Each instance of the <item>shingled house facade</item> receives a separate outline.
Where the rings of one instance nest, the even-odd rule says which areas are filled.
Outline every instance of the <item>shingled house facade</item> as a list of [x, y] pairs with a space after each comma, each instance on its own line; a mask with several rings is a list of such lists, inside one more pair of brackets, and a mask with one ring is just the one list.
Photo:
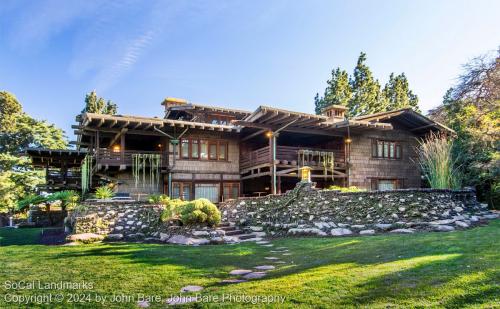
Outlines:
[[[161, 103], [165, 109], [165, 117], [159, 118], [85, 113], [77, 116], [75, 128], [77, 151], [69, 153], [72, 166], [85, 155], [89, 177], [87, 187], [91, 189], [104, 181], [114, 183], [117, 191], [130, 194], [138, 198], [153, 193], [164, 193], [174, 198], [191, 199], [203, 197], [217, 202], [242, 196], [251, 196], [280, 193], [293, 188], [299, 179], [299, 169], [305, 165], [311, 168], [313, 181], [321, 188], [331, 185], [352, 186], [371, 190], [421, 187], [422, 178], [415, 162], [417, 139], [432, 131], [451, 131], [445, 127], [410, 109], [404, 109], [348, 119], [343, 106], [331, 106], [320, 115], [303, 113], [262, 106], [252, 112], [190, 103], [182, 99], [168, 98]], [[51, 167], [51, 156], [37, 149], [27, 153], [41, 166]], [[59, 166], [67, 166], [63, 154], [59, 153]]]

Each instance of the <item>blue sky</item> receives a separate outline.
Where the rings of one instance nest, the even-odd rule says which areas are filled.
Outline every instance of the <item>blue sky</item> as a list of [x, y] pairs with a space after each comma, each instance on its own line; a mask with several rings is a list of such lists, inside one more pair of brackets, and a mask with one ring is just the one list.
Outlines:
[[421, 108], [425, 111], [439, 104], [444, 93], [455, 81], [464, 63], [476, 56], [500, 48], [500, 1], [291, 1], [128, 1], [3, 0], [0, 6], [0, 88], [14, 93], [32, 116], [55, 123], [66, 131], [71, 140], [74, 117], [82, 109], [85, 93], [95, 89], [100, 95], [119, 104], [119, 113], [162, 117], [161, 101], [168, 96], [183, 98], [198, 103], [253, 110], [260, 104], [313, 113], [313, 98], [316, 92], [322, 93], [332, 68], [339, 66], [351, 72], [361, 50], [367, 53], [369, 65], [377, 78], [384, 84], [391, 72], [405, 72], [415, 93], [419, 96]]

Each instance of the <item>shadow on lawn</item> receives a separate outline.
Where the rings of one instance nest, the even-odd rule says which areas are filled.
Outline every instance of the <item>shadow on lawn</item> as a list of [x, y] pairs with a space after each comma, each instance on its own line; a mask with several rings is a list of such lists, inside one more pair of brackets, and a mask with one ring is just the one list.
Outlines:
[[[345, 305], [368, 305], [381, 301], [390, 303], [392, 299], [417, 301], [424, 297], [439, 297], [431, 290], [449, 288], [464, 288], [464, 292], [458, 296], [442, 301], [439, 306], [457, 307], [467, 304], [477, 304], [494, 300], [498, 295], [498, 272], [494, 268], [498, 260], [498, 254], [495, 250], [500, 220], [485, 227], [450, 233], [425, 233], [409, 235], [390, 235], [366, 237], [326, 238], [295, 238], [274, 240], [275, 247], [286, 246], [293, 255], [282, 258], [286, 261], [293, 260], [294, 264], [272, 272], [266, 277], [260, 280], [264, 282], [320, 268], [338, 265], [343, 267], [330, 270], [333, 277], [337, 271], [361, 272], [379, 268], [383, 270], [367, 276], [353, 286], [353, 292], [348, 294], [341, 302]], [[268, 263], [263, 257], [274, 254], [269, 252], [270, 248], [249, 244], [191, 247], [185, 246], [125, 243], [110, 243], [91, 247], [77, 246], [53, 256], [56, 260], [94, 256], [114, 256], [119, 258], [125, 263], [137, 263], [152, 266], [172, 265], [184, 267], [191, 273], [216, 277], [228, 277], [225, 271], [237, 268], [247, 268]], [[472, 283], [471, 289], [467, 289], [467, 284], [460, 285], [453, 280], [486, 271], [487, 277]], [[328, 280], [328, 275], [312, 278], [310, 282]]]

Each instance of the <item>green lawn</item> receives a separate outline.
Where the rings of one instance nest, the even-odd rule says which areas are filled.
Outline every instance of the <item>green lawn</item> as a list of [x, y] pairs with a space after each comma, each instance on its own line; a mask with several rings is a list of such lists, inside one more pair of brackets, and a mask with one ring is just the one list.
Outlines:
[[[172, 295], [178, 295], [181, 287], [188, 285], [201, 285], [205, 287], [201, 295], [240, 295], [259, 296], [280, 295], [285, 297], [285, 303], [279, 307], [339, 307], [409, 308], [416, 307], [461, 308], [466, 307], [496, 307], [500, 300], [500, 219], [486, 226], [460, 232], [337, 238], [298, 238], [273, 240], [274, 248], [263, 247], [253, 243], [230, 245], [191, 247], [168, 245], [119, 243], [72, 246], [48, 246], [29, 244], [37, 240], [35, 229], [0, 229], [0, 308], [19, 307], [5, 301], [5, 295], [38, 295], [63, 293], [68, 294], [90, 294], [92, 301], [96, 295], [110, 299], [113, 294], [135, 296], [139, 294], [156, 295], [165, 299]], [[287, 246], [292, 255], [280, 257], [288, 263], [272, 271], [263, 279], [232, 285], [219, 285], [220, 280], [228, 278], [227, 272], [236, 268], [247, 268], [271, 263], [263, 257], [280, 254], [268, 252], [280, 246]], [[64, 281], [79, 282], [84, 281], [93, 283], [93, 289], [56, 291], [36, 290], [8, 290], [4, 282], [39, 280], [43, 283]], [[76, 307], [105, 308], [135, 308], [134, 302], [70, 304]], [[187, 305], [191, 307], [208, 307], [222, 304], [204, 303]], [[234, 307], [245, 303], [226, 302], [221, 305]], [[56, 307], [30, 302], [30, 307]], [[151, 302], [151, 308], [164, 307], [164, 304]], [[69, 307], [63, 303], [60, 307]]]

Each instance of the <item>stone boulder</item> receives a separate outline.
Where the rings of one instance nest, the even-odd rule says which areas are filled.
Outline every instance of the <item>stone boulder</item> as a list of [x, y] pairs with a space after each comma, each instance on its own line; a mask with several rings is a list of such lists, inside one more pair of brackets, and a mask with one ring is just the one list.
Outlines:
[[74, 242], [91, 243], [103, 240], [105, 236], [93, 233], [82, 233], [80, 234], [73, 234], [68, 236], [67, 239], [69, 241]]
[[435, 225], [434, 227], [434, 231], [445, 232], [453, 231], [456, 229], [452, 226], [448, 225]]
[[335, 228], [331, 230], [330, 233], [333, 236], [338, 236], [351, 235], [352, 233], [352, 231], [346, 228]]
[[168, 239], [167, 242], [172, 244], [191, 245], [202, 245], [210, 243], [209, 239], [187, 237], [183, 235], [174, 235]]
[[293, 228], [288, 230], [288, 234], [295, 235], [309, 235], [324, 236], [328, 235], [326, 233], [317, 228]]

